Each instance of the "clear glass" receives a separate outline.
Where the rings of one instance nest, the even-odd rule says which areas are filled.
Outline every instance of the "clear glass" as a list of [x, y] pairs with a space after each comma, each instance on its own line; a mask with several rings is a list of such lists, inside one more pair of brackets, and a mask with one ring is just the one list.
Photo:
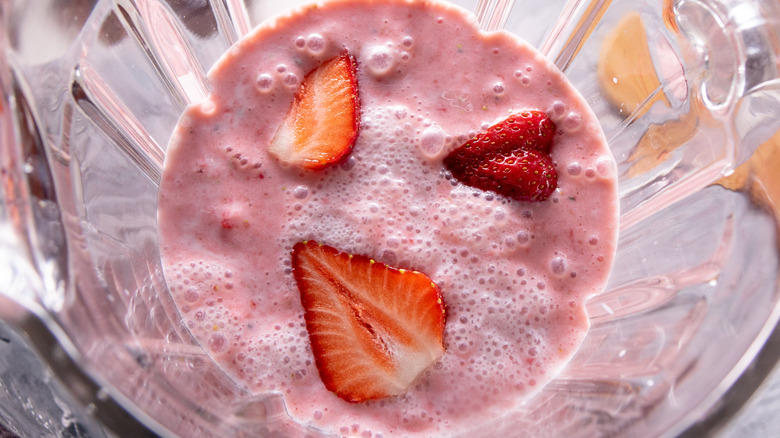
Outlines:
[[[776, 212], [754, 191], [731, 190], [717, 183], [780, 129], [780, 88], [777, 53], [780, 48], [780, 7], [775, 0], [497, 0], [452, 2], [474, 12], [484, 30], [506, 29], [528, 40], [555, 62], [585, 97], [599, 118], [619, 165], [622, 215], [618, 257], [607, 290], [587, 303], [593, 326], [579, 352], [561, 374], [518, 412], [504, 418], [485, 419], [489, 436], [674, 436], [709, 420], [725, 400], [744, 400], [729, 396], [736, 381], [773, 366], [778, 354], [763, 347], [778, 334], [778, 242]], [[209, 87], [205, 72], [230, 45], [260, 22], [302, 2], [220, 0], [187, 2], [175, 0], [13, 0], [0, 3], [0, 139], [2, 143], [0, 197], [0, 317], [44, 351], [54, 343], [66, 354], [43, 355], [75, 401], [116, 434], [133, 430], [185, 436], [248, 436], [317, 434], [289, 420], [279, 396], [246, 393], [225, 376], [183, 327], [163, 281], [157, 245], [156, 222], [157, 185], [168, 139], [183, 107], [206, 96]], [[63, 375], [69, 359], [79, 373]]]

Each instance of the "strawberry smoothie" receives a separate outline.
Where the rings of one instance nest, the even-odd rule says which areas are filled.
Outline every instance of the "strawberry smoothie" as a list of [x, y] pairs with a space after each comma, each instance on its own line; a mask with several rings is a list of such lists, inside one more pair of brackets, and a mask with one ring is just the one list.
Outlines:
[[[330, 433], [357, 437], [438, 436], [473, 430], [500, 416], [509, 415], [555, 376], [577, 350], [589, 327], [583, 300], [603, 290], [611, 268], [617, 239], [618, 207], [616, 167], [598, 123], [585, 102], [553, 65], [526, 43], [505, 32], [481, 33], [473, 16], [460, 9], [431, 1], [337, 0], [301, 8], [258, 27], [228, 51], [209, 73], [211, 89], [207, 100], [190, 106], [181, 118], [169, 145], [159, 196], [159, 239], [166, 280], [186, 327], [227, 374], [250, 392], [282, 394], [289, 414], [300, 423]], [[323, 385], [313, 354], [291, 260], [294, 245], [310, 239], [348, 253], [362, 255], [394, 267], [421, 271], [439, 286], [446, 311], [442, 353], [402, 395], [355, 403], [337, 397]], [[557, 126], [550, 154], [558, 175], [557, 188], [545, 201], [519, 201], [460, 183], [442, 165], [445, 156], [494, 122], [522, 110], [544, 110]], [[281, 162], [267, 150], [308, 72], [347, 50], [355, 58], [360, 106], [360, 129], [351, 152], [336, 164], [314, 171]]]

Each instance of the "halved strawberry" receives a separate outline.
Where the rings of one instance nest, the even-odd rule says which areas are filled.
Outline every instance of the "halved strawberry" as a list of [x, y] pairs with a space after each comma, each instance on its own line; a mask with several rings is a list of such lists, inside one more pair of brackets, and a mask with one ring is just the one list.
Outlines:
[[291, 107], [277, 131], [269, 146], [269, 153], [285, 163], [308, 169], [320, 169], [339, 162], [349, 154], [353, 147], [358, 134], [360, 111], [359, 104], [356, 62], [353, 56], [346, 52], [341, 55], [326, 62], [316, 68], [304, 78]]
[[455, 179], [467, 185], [484, 190], [492, 191], [511, 198], [526, 201], [543, 201], [557, 188], [557, 175], [549, 154], [556, 128], [554, 124], [545, 113], [538, 111], [526, 111], [509, 116], [454, 150], [444, 158], [443, 163]]
[[310, 240], [295, 244], [292, 254], [293, 273], [299, 289], [312, 350], [320, 376], [326, 387], [344, 400], [358, 402], [402, 394], [444, 351], [442, 340], [445, 321], [445, 312], [440, 289], [430, 278], [420, 272], [393, 268], [364, 256], [341, 253], [333, 248]]
[[509, 198], [524, 201], [541, 201], [547, 199], [557, 186], [557, 175], [550, 156], [535, 150], [527, 150], [519, 149], [507, 154], [499, 154], [491, 156], [474, 169], [462, 175], [458, 175], [458, 179], [470, 186], [495, 192]]
[[487, 155], [506, 153], [518, 149], [532, 149], [549, 154], [556, 127], [547, 114], [536, 110], [527, 110], [519, 113], [513, 114], [493, 125], [483, 132], [478, 133], [477, 136], [451, 152], [445, 160], [445, 165], [450, 161], [454, 163], [467, 161], [480, 160]]

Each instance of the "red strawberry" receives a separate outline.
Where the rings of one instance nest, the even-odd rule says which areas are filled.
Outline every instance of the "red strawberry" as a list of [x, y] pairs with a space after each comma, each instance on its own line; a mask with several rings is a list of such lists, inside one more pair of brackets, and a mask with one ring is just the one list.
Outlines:
[[486, 131], [480, 133], [473, 139], [453, 151], [445, 160], [445, 166], [448, 160], [460, 162], [477, 160], [481, 160], [486, 154], [505, 153], [518, 149], [535, 149], [548, 155], [556, 129], [555, 125], [543, 111], [529, 110], [514, 114], [489, 127]]
[[269, 146], [269, 152], [283, 162], [309, 169], [320, 169], [339, 162], [349, 154], [356, 140], [359, 126], [359, 107], [356, 60], [347, 52], [322, 64], [305, 77], [291, 107]]
[[445, 313], [440, 288], [421, 272], [393, 268], [364, 256], [340, 253], [335, 249], [309, 240], [295, 244], [292, 254], [293, 273], [299, 289], [312, 350], [320, 376], [326, 387], [344, 400], [358, 402], [401, 394], [444, 352], [442, 340], [445, 319]]
[[557, 176], [550, 156], [534, 150], [524, 150], [520, 149], [511, 153], [491, 156], [477, 167], [465, 174], [460, 176], [461, 181], [470, 186], [495, 192], [509, 198], [524, 201], [542, 201], [548, 198], [557, 186]]
[[557, 175], [549, 153], [556, 127], [545, 113], [537, 111], [524, 111], [524, 112], [510, 116], [479, 134], [472, 140], [457, 148], [444, 158], [444, 165], [451, 173], [453, 177], [464, 184], [483, 190], [489, 190], [514, 199], [526, 201], [543, 201], [557, 188]]

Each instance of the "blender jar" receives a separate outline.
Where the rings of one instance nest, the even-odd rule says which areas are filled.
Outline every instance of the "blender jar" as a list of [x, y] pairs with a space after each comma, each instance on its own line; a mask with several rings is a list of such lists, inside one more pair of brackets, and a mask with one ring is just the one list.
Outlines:
[[[716, 425], [746, 397], [734, 383], [755, 387], [778, 359], [778, 240], [775, 202], [780, 199], [767, 166], [773, 155], [764, 148], [780, 128], [780, 88], [777, 51], [780, 46], [780, 6], [772, 0], [461, 1], [452, 2], [474, 12], [483, 30], [507, 29], [534, 44], [565, 73], [598, 115], [618, 164], [621, 205], [621, 231], [616, 262], [607, 290], [587, 303], [592, 328], [577, 354], [557, 378], [513, 415], [484, 421], [490, 436], [649, 436], [691, 434]], [[16, 434], [34, 426], [38, 434], [78, 432], [193, 436], [299, 436], [320, 434], [291, 421], [278, 394], [250, 394], [230, 380], [186, 331], [164, 283], [157, 244], [156, 221], [157, 188], [168, 139], [184, 107], [208, 95], [207, 70], [228, 47], [264, 20], [300, 2], [259, 1], [99, 0], [10, 1], [0, 2], [0, 125], [2, 180], [0, 216], [0, 316], [4, 322], [0, 342], [26, 338], [49, 366], [43, 372], [56, 402], [49, 415], [20, 410], [22, 421], [0, 408], [0, 416]], [[18, 365], [5, 367], [7, 380], [25, 375]]]

